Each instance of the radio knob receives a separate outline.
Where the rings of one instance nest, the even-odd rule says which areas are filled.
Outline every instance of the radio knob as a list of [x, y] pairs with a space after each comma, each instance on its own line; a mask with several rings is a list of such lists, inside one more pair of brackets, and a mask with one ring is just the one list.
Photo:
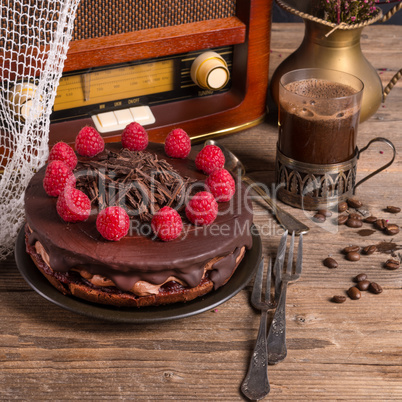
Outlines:
[[[22, 121], [26, 120], [29, 114], [33, 104], [35, 93], [37, 90], [37, 86], [32, 83], [23, 83], [19, 82], [12, 89], [8, 97], [10, 104], [10, 108]], [[35, 119], [41, 116], [43, 110], [41, 109], [32, 117]]]
[[191, 69], [191, 77], [194, 83], [198, 85], [199, 87], [212, 90], [218, 90], [224, 87], [227, 83], [230, 76], [226, 61], [216, 52], [210, 51], [203, 53], [196, 58], [192, 64]]

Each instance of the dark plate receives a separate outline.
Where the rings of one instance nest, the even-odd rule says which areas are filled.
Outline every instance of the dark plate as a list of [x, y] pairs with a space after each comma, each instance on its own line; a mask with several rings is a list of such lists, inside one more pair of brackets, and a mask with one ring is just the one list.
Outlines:
[[37, 268], [25, 250], [25, 235], [23, 226], [18, 235], [15, 247], [15, 257], [17, 266], [22, 276], [31, 287], [44, 298], [65, 309], [87, 316], [103, 320], [126, 323], [144, 323], [159, 322], [187, 317], [210, 310], [225, 302], [234, 296], [247, 285], [253, 276], [260, 261], [262, 251], [261, 238], [254, 224], [251, 228], [253, 236], [253, 247], [246, 252], [244, 258], [227, 284], [215, 291], [187, 303], [179, 303], [163, 306], [132, 308], [120, 308], [91, 303], [74, 297], [64, 295], [54, 288], [41, 273]]

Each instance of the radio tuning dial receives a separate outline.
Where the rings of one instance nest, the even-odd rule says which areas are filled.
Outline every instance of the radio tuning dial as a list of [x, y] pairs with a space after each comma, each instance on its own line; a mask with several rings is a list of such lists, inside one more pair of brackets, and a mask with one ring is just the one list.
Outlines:
[[[12, 89], [8, 97], [10, 108], [20, 119], [20, 120], [25, 121], [27, 118], [33, 105], [35, 94], [37, 90], [37, 86], [33, 83], [21, 82], [15, 85]], [[39, 118], [43, 111], [42, 109], [33, 116], [34, 119]]]
[[202, 88], [212, 90], [218, 90], [224, 87], [228, 82], [230, 75], [226, 62], [217, 52], [207, 51], [197, 57], [192, 64], [191, 69], [191, 78], [195, 84]]

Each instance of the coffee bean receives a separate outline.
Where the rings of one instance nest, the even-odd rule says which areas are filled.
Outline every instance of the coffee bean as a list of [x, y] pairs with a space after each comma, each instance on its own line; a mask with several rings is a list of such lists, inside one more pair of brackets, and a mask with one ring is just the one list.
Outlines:
[[359, 289], [356, 287], [351, 287], [347, 292], [349, 297], [353, 300], [357, 300], [361, 298], [361, 294]]
[[393, 213], [395, 214], [400, 212], [401, 210], [401, 208], [394, 206], [387, 206], [385, 210], [386, 212]]
[[370, 216], [363, 219], [363, 221], [367, 223], [374, 223], [377, 219], [378, 218], [374, 216]]
[[317, 213], [313, 216], [312, 220], [319, 223], [322, 223], [326, 221], [326, 217], [323, 215], [319, 213]]
[[356, 261], [360, 260], [360, 254], [357, 252], [348, 252], [350, 253], [346, 254], [346, 259], [350, 261]]
[[363, 206], [363, 203], [359, 200], [355, 198], [351, 198], [353, 199], [348, 199], [347, 202], [348, 206], [352, 208], [359, 208]]
[[369, 286], [371, 282], [367, 280], [361, 280], [363, 281], [359, 281], [356, 286], [360, 291], [364, 291], [368, 290]]
[[382, 293], [383, 290], [382, 287], [378, 284], [374, 282], [371, 282], [369, 286], [369, 291], [375, 294], [378, 294]]
[[328, 257], [324, 259], [323, 264], [327, 267], [332, 269], [333, 268], [337, 268], [338, 266], [338, 264], [336, 260], [330, 257]]
[[348, 219], [348, 215], [339, 215], [337, 219], [336, 218], [336, 222], [338, 225], [342, 225], [346, 223]]
[[374, 223], [374, 227], [380, 230], [384, 230], [387, 226], [388, 224], [386, 220], [384, 219], [377, 219]]
[[332, 212], [328, 210], [324, 209], [321, 209], [317, 211], [317, 213], [325, 216], [326, 217], [330, 217], [332, 216]]
[[359, 252], [360, 250], [360, 246], [356, 245], [351, 245], [346, 247], [342, 250], [344, 254], [347, 254], [351, 252]]
[[384, 230], [384, 232], [388, 235], [394, 235], [398, 234], [400, 230], [398, 225], [394, 224], [387, 224], [387, 226]]
[[355, 282], [359, 282], [363, 281], [367, 279], [367, 275], [364, 273], [360, 273], [362, 274], [358, 274], [354, 279]]
[[397, 260], [390, 259], [386, 261], [384, 265], [385, 268], [391, 270], [395, 270], [399, 268], [400, 266], [400, 262]]
[[363, 251], [364, 254], [369, 255], [370, 255], [376, 252], [377, 251], [377, 247], [375, 245], [372, 245], [364, 247], [362, 251]]
[[334, 297], [333, 295], [332, 301], [335, 303], [344, 303], [346, 301], [346, 297], [342, 295], [335, 295]]
[[346, 224], [348, 227], [355, 228], [359, 228], [363, 225], [361, 220], [355, 219], [349, 219], [351, 218], [347, 219]]
[[347, 210], [348, 208], [348, 204], [345, 202], [340, 202], [338, 205], [338, 212], [343, 212]]
[[357, 213], [350, 213], [349, 215], [349, 219], [351, 219], [362, 220], [363, 218], [361, 214]]

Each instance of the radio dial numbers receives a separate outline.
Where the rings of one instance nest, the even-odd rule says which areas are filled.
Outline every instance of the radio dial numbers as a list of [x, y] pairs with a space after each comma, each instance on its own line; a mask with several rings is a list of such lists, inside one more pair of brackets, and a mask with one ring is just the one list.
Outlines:
[[218, 90], [224, 87], [227, 83], [230, 76], [226, 61], [216, 52], [209, 51], [204, 53], [203, 53], [196, 58], [192, 64], [191, 69], [191, 78], [195, 84], [202, 88], [212, 90]]

